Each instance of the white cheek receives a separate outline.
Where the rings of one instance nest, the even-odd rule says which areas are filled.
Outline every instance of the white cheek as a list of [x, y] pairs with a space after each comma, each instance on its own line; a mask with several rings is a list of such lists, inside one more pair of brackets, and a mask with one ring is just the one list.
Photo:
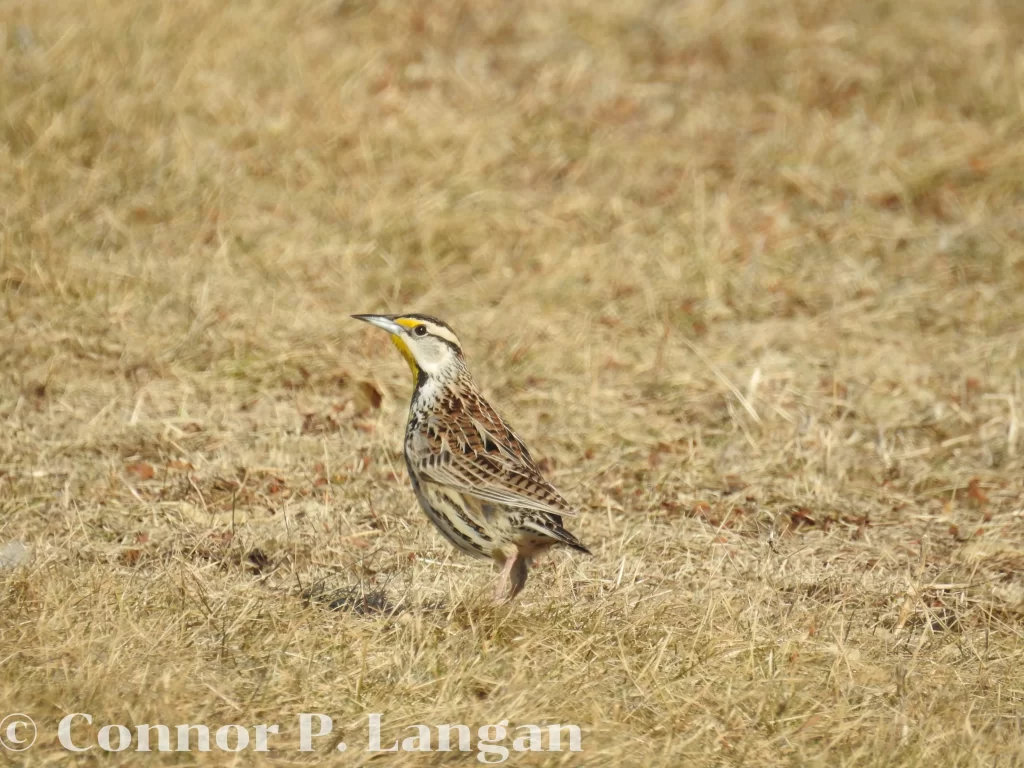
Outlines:
[[422, 371], [429, 375], [435, 375], [438, 367], [436, 363], [428, 359], [421, 358], [416, 361]]
[[444, 343], [435, 342], [421, 345], [417, 352], [417, 362], [421, 369], [429, 375], [433, 375], [439, 371], [444, 369], [451, 355], [450, 351]]

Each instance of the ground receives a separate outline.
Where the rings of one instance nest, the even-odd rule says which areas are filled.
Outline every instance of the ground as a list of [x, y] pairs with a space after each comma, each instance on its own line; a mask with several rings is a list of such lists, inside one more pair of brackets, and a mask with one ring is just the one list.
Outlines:
[[[1024, 7], [1016, 0], [779, 0], [599, 1], [197, 0], [170, 3], [29, 0], [0, 7], [0, 596], [0, 707], [37, 721], [38, 742], [15, 758], [22, 764], [139, 765], [147, 755], [95, 746], [105, 724], [281, 724], [268, 752], [149, 754], [150, 763], [477, 765], [476, 728], [490, 724], [578, 724], [582, 752], [511, 753], [507, 764], [595, 766], [761, 765], [914, 766], [1024, 764], [1024, 692]], [[415, 505], [399, 449], [410, 387], [406, 366], [382, 333], [348, 318], [352, 312], [435, 313], [458, 330], [478, 382], [580, 513], [567, 524], [595, 553], [553, 552], [512, 605], [492, 604], [493, 568], [452, 552]], [[381, 713], [384, 748], [416, 724], [473, 726], [473, 751], [385, 757], [366, 751], [369, 713]], [[330, 714], [334, 731], [299, 752], [299, 714]], [[72, 739], [92, 750], [73, 755], [59, 745], [57, 721], [77, 712]]]

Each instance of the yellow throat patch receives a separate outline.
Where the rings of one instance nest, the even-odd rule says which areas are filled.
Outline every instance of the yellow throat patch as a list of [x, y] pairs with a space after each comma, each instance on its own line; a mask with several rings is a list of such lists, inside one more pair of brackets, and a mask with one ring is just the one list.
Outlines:
[[[408, 346], [400, 336], [392, 334], [391, 337], [392, 342], [401, 353], [409, 366], [412, 373], [414, 385], [418, 382], [420, 370], [411, 351]], [[415, 327], [421, 324], [421, 321], [413, 318], [397, 318], [393, 321], [399, 325], [410, 330]]]
[[390, 337], [392, 342], [405, 359], [412, 373], [414, 385], [418, 381], [419, 375], [419, 368], [411, 351], [403, 339], [399, 335], [392, 334]]

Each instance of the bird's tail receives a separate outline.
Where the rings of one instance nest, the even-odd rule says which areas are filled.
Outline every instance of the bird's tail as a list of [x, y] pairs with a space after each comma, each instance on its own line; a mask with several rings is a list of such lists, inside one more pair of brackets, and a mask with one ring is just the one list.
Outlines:
[[532, 516], [525, 520], [523, 526], [546, 537], [555, 539], [558, 543], [562, 544], [582, 553], [590, 555], [591, 551], [570, 532], [564, 528], [559, 517], [548, 514], [544, 515]]

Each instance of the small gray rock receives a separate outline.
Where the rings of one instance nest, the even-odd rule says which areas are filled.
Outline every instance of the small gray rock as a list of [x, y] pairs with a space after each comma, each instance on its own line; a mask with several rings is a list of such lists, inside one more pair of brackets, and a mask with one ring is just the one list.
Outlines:
[[13, 540], [4, 545], [0, 550], [0, 571], [9, 570], [13, 570], [27, 563], [30, 558], [30, 549], [22, 542], [17, 540]]

